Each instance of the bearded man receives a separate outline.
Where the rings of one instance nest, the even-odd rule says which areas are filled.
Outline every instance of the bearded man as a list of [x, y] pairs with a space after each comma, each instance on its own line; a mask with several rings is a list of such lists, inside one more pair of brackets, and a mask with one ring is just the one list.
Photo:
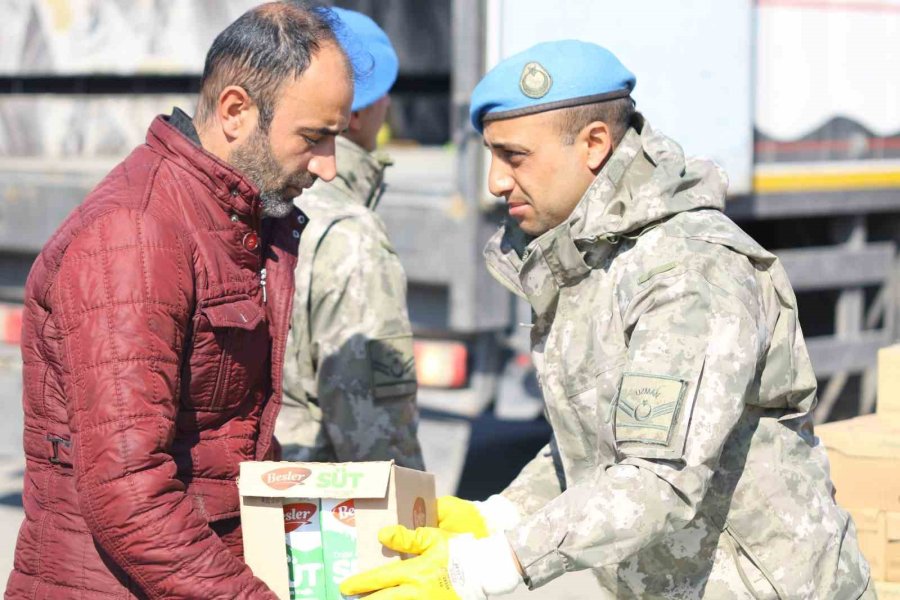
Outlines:
[[347, 126], [353, 92], [351, 66], [335, 38], [330, 10], [305, 8], [296, 2], [273, 2], [247, 12], [218, 36], [207, 55], [197, 113], [193, 121], [179, 109], [152, 122], [145, 142], [111, 172], [54, 234], [36, 261], [27, 284], [23, 335], [26, 474], [23, 498], [26, 513], [5, 598], [278, 598], [243, 564], [236, 475], [240, 461], [271, 459], [277, 454], [273, 431], [281, 400], [283, 358], [290, 319], [297, 246], [304, 220], [292, 201], [318, 177], [327, 180], [335, 176], [335, 136]]

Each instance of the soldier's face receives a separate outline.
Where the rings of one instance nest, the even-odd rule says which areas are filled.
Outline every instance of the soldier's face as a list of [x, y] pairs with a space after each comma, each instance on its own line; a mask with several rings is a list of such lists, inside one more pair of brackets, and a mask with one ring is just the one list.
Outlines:
[[344, 135], [349, 139], [370, 153], [376, 149], [378, 133], [386, 120], [391, 101], [389, 96], [385, 95], [374, 103], [351, 114], [348, 131]]
[[567, 219], [595, 177], [590, 167], [586, 148], [581, 144], [565, 144], [560, 134], [556, 110], [516, 118], [487, 122], [484, 129], [484, 140], [491, 153], [491, 163], [488, 180], [491, 193], [506, 200], [510, 216], [516, 220], [524, 232], [533, 236], [541, 235]]

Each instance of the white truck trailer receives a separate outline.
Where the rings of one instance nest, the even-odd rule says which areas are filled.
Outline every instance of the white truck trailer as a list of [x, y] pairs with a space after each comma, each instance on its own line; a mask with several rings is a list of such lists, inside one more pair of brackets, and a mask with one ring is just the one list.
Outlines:
[[[519, 323], [530, 319], [529, 309], [491, 280], [482, 265], [481, 248], [503, 218], [504, 206], [489, 195], [484, 182], [486, 153], [467, 120], [468, 96], [480, 76], [500, 59], [540, 41], [576, 37], [610, 47], [637, 75], [636, 102], [654, 126], [681, 142], [688, 153], [710, 155], [725, 167], [731, 180], [728, 213], [783, 260], [800, 298], [801, 319], [822, 389], [818, 420], [867, 412], [873, 409], [875, 350], [897, 338], [896, 246], [900, 237], [900, 35], [900, 0], [559, 0], [448, 0], [379, 2], [344, 0], [336, 4], [370, 13], [389, 31], [401, 55], [398, 117], [425, 142], [450, 141], [448, 145], [391, 146], [396, 163], [388, 175], [390, 187], [379, 208], [408, 272], [411, 316], [417, 337], [422, 406], [443, 418], [440, 453], [450, 472], [460, 472], [469, 421], [493, 405], [499, 417], [533, 419], [542, 409]], [[5, 26], [0, 41], [0, 299], [16, 303], [33, 258], [53, 230], [110, 167], [142, 140], [151, 118], [176, 106], [192, 108], [205, 52], [214, 36], [256, 0], [0, 0]]]

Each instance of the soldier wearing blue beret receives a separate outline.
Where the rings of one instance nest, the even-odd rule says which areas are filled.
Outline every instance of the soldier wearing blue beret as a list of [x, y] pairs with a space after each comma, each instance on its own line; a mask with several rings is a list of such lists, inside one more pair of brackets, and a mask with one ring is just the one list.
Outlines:
[[388, 460], [409, 468], [425, 468], [418, 437], [417, 385], [411, 327], [407, 313], [405, 273], [384, 227], [375, 210], [384, 189], [385, 170], [391, 161], [376, 149], [378, 132], [384, 123], [390, 103], [389, 92], [398, 75], [398, 57], [386, 33], [368, 16], [347, 9], [333, 8], [339, 20], [336, 30], [339, 41], [353, 65], [355, 86], [348, 129], [336, 139], [336, 177], [330, 182], [319, 180], [294, 201], [310, 220], [300, 239], [300, 260], [296, 271], [292, 323], [284, 365], [284, 403], [276, 424], [276, 435], [282, 445], [284, 459], [334, 462]]
[[370, 598], [480, 599], [512, 590], [520, 581], [534, 589], [568, 571], [591, 569], [608, 595], [620, 598], [803, 599], [874, 598], [868, 565], [860, 552], [852, 519], [834, 500], [826, 453], [813, 433], [811, 412], [816, 402], [816, 380], [800, 330], [794, 293], [777, 258], [757, 244], [723, 213], [727, 182], [724, 172], [711, 161], [686, 157], [676, 143], [653, 129], [635, 110], [630, 95], [636, 79], [608, 50], [582, 41], [542, 43], [500, 63], [481, 80], [472, 96], [471, 119], [492, 154], [488, 182], [491, 192], [505, 199], [511, 219], [484, 249], [489, 271], [501, 284], [527, 300], [533, 308], [532, 349], [553, 434], [551, 441], [503, 492], [477, 504], [456, 498], [439, 499], [439, 529], [385, 528], [379, 538], [391, 549], [420, 556], [351, 578], [341, 586], [345, 594], [383, 589]]

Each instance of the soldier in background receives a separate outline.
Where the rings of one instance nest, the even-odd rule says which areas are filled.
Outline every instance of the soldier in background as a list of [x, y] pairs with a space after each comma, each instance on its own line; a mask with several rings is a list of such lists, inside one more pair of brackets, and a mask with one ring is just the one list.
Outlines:
[[501, 62], [475, 87], [470, 117], [491, 152], [489, 188], [507, 201], [511, 221], [488, 243], [485, 253], [489, 270], [507, 288], [529, 301], [535, 314], [530, 338], [553, 435], [550, 443], [501, 494], [477, 504], [451, 497], [438, 500], [439, 529], [391, 527], [380, 531], [381, 542], [396, 551], [421, 555], [347, 579], [340, 588], [345, 595], [388, 589], [371, 600], [416, 598], [473, 600], [511, 591], [520, 581], [535, 589], [568, 571], [592, 569], [604, 589], [617, 598], [804, 599], [871, 598], [875, 597], [850, 515], [835, 503], [826, 454], [813, 432], [811, 413], [816, 401], [816, 381], [799, 325], [795, 297], [781, 263], [723, 214], [727, 182], [724, 172], [711, 161], [685, 157], [679, 145], [652, 128], [633, 108], [634, 77], [607, 49], [571, 40], [541, 44]]
[[416, 378], [411, 329], [407, 314], [405, 274], [380, 218], [374, 212], [384, 189], [384, 172], [390, 162], [376, 151], [376, 136], [384, 123], [390, 102], [388, 93], [398, 75], [398, 58], [386, 34], [370, 18], [357, 12], [334, 8], [345, 28], [338, 33], [341, 43], [353, 63], [357, 78], [349, 128], [337, 140], [337, 177], [331, 182], [319, 181], [296, 200], [298, 207], [310, 218], [301, 240], [293, 312], [293, 325], [286, 356], [284, 388], [285, 397], [276, 430], [286, 460], [340, 461], [393, 460], [403, 466], [419, 469], [425, 468], [417, 436]]

